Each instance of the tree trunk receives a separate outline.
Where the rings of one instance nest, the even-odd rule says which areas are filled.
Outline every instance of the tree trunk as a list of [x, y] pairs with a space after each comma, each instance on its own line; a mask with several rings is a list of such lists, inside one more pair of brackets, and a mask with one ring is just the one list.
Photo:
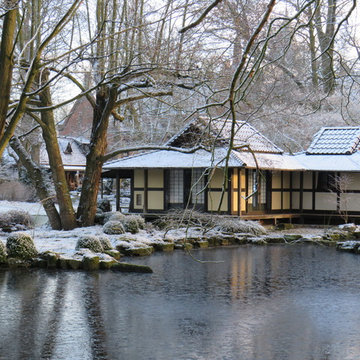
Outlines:
[[315, 21], [315, 25], [317, 32], [321, 53], [321, 70], [323, 85], [323, 89], [325, 93], [330, 94], [334, 93], [335, 87], [335, 75], [333, 67], [334, 39], [335, 30], [336, 12], [336, 0], [328, 0], [327, 11], [326, 24], [326, 28], [325, 33], [322, 28], [321, 23], [320, 3], [317, 1], [317, 7], [314, 13]]
[[0, 82], [1, 86], [0, 97], [0, 138], [4, 132], [10, 96], [13, 67], [13, 56], [14, 36], [16, 27], [17, 7], [17, 1], [8, 1], [10, 10], [8, 10], [4, 17], [0, 51]]
[[117, 91], [116, 86], [112, 86], [108, 92], [104, 87], [98, 90], [96, 97], [96, 105], [94, 111], [93, 123], [89, 153], [87, 155], [86, 171], [85, 172], [77, 215], [78, 220], [81, 226], [92, 226], [94, 223], [97, 205], [97, 197], [103, 162], [103, 158], [107, 147], [107, 133], [109, 118], [114, 107], [117, 95]]
[[[53, 110], [41, 112], [41, 125], [44, 139], [49, 160], [50, 167], [54, 182], [57, 199], [59, 206], [62, 226], [64, 230], [71, 230], [77, 226], [75, 214], [69, 192], [59, 146], [58, 142]], [[42, 107], [48, 107], [52, 106], [51, 96], [49, 87], [46, 87], [39, 95], [40, 102]], [[42, 72], [42, 83], [46, 83], [49, 75], [47, 71]]]
[[48, 185], [43, 173], [40, 168], [30, 157], [20, 142], [18, 138], [14, 137], [10, 140], [10, 145], [20, 159], [21, 162], [25, 168], [30, 179], [32, 183], [36, 190], [36, 193], [42, 204], [45, 210], [49, 220], [51, 227], [55, 230], [59, 230], [62, 228], [61, 221], [59, 214], [55, 206], [54, 200], [54, 196], [50, 193]]

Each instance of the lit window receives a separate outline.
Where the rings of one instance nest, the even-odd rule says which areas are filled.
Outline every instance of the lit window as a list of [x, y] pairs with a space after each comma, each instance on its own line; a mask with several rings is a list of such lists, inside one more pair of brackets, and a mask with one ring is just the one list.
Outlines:
[[183, 170], [181, 169], [171, 169], [170, 172], [170, 177], [169, 181], [170, 185], [170, 200], [169, 198], [170, 203], [177, 204], [183, 203], [184, 195], [183, 191], [184, 187], [184, 179]]
[[205, 184], [203, 171], [200, 169], [193, 169], [192, 171], [191, 192], [191, 198], [192, 204], [204, 204], [205, 197], [204, 194], [204, 184]]

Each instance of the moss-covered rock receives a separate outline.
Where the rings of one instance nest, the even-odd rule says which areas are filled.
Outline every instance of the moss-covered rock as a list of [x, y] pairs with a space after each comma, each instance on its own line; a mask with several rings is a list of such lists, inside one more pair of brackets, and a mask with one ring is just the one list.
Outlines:
[[15, 268], [13, 269], [20, 268], [27, 268], [31, 266], [32, 264], [33, 263], [29, 260], [26, 260], [18, 258], [8, 257], [7, 260], [7, 266], [10, 268]]
[[125, 230], [123, 224], [119, 221], [115, 221], [109, 220], [108, 222], [104, 224], [103, 228], [103, 232], [106, 234], [113, 235], [120, 234], [124, 234], [125, 232]]
[[207, 248], [209, 245], [208, 241], [202, 240], [198, 240], [200, 241], [195, 241], [194, 243], [194, 247], [199, 248]]
[[66, 261], [67, 263], [68, 268], [74, 270], [81, 269], [83, 264], [82, 260], [77, 258], [71, 258]]
[[119, 260], [121, 258], [121, 254], [118, 250], [112, 249], [108, 250], [104, 250], [104, 253], [112, 257], [117, 260]]
[[103, 247], [98, 237], [91, 235], [87, 235], [79, 238], [76, 245], [76, 250], [78, 250], [84, 248], [88, 249], [94, 252], [103, 252]]
[[270, 244], [275, 244], [284, 243], [286, 242], [283, 236], [265, 236], [265, 241]]
[[286, 234], [282, 237], [284, 238], [286, 242], [291, 242], [296, 241], [302, 238], [302, 235], [298, 234]]
[[99, 256], [94, 256], [84, 255], [82, 262], [83, 268], [85, 270], [90, 270], [90, 271], [99, 269], [100, 260]]
[[1, 240], [0, 243], [0, 264], [6, 263], [7, 259], [6, 247], [5, 246]]
[[111, 268], [117, 261], [112, 257], [106, 254], [103, 254], [100, 258], [100, 260], [99, 265], [100, 269], [106, 270]]
[[193, 249], [193, 244], [192, 244], [188, 242], [178, 242], [174, 244], [174, 248], [176, 249], [189, 250]]
[[36, 268], [47, 268], [47, 261], [44, 259], [40, 257], [33, 259], [31, 263], [31, 267]]
[[36, 257], [38, 253], [36, 249], [33, 241], [30, 235], [26, 233], [19, 232], [11, 235], [7, 239], [6, 246], [8, 257], [16, 258], [24, 260], [28, 260]]
[[51, 251], [47, 251], [41, 254], [40, 253], [40, 257], [46, 261], [48, 269], [49, 268], [55, 268], [59, 265], [60, 267], [59, 258], [60, 260], [60, 255], [57, 253]]
[[98, 235], [98, 240], [99, 240], [102, 246], [103, 251], [112, 250], [113, 248], [113, 247], [109, 238], [105, 235], [100, 235], [99, 237]]
[[123, 251], [125, 255], [132, 256], [147, 256], [151, 255], [154, 251], [154, 249], [152, 246], [148, 246], [144, 245], [144, 246], [124, 248], [122, 251]]
[[360, 246], [360, 241], [345, 241], [343, 242], [338, 242], [336, 246], [337, 250], [349, 252], [357, 253], [358, 250]]
[[248, 243], [254, 245], [267, 245], [267, 243], [265, 239], [266, 238], [260, 237], [253, 237], [255, 238], [250, 238], [248, 239]]
[[166, 252], [170, 252], [174, 250], [174, 244], [172, 243], [167, 243], [163, 242], [165, 243], [154, 243], [153, 245], [155, 250], [158, 251]]

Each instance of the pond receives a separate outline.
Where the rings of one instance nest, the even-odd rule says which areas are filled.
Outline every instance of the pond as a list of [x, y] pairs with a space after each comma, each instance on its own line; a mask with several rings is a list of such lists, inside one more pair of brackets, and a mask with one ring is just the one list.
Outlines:
[[130, 259], [135, 263], [151, 265], [154, 274], [127, 274], [112, 272], [51, 271], [39, 270], [0, 272], [0, 359], [165, 359], [233, 359], [250, 360], [359, 359], [360, 355], [359, 335], [360, 331], [360, 256], [337, 252], [333, 249], [308, 245], [289, 246], [276, 245], [265, 247], [245, 246], [194, 251], [193, 255], [198, 259], [212, 261], [207, 263], [199, 263], [181, 251], [170, 254], [158, 253], [147, 258]]

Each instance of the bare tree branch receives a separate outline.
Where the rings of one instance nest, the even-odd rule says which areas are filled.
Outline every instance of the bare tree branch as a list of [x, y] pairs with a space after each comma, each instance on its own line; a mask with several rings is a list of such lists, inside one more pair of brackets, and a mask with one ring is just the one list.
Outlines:
[[199, 17], [198, 19], [186, 26], [179, 30], [179, 33], [184, 33], [190, 29], [195, 27], [201, 23], [212, 9], [218, 5], [222, 0], [215, 0], [207, 7]]

